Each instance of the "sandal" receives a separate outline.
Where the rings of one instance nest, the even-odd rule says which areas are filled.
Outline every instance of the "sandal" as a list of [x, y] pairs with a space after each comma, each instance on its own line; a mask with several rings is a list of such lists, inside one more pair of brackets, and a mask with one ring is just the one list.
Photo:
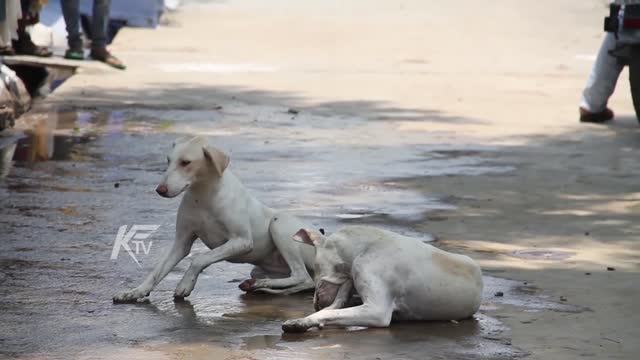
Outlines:
[[110, 54], [106, 48], [101, 48], [99, 49], [92, 49], [90, 55], [91, 58], [105, 63], [115, 68], [122, 70], [127, 69], [123, 62], [116, 57]]
[[590, 112], [583, 108], [579, 108], [580, 115], [580, 119], [579, 117], [580, 122], [593, 123], [603, 123], [611, 120], [615, 116], [612, 110], [608, 108], [600, 112], [594, 113]]
[[3, 46], [5, 47], [0, 47], [0, 56], [11, 56], [15, 55], [15, 53], [14, 49], [10, 46]]
[[65, 59], [76, 60], [83, 60], [85, 59], [83, 50], [81, 49], [69, 49], [65, 51], [64, 57]]
[[53, 55], [52, 51], [45, 47], [38, 46], [33, 43], [30, 38], [28, 39], [21, 39], [13, 43], [16, 54], [24, 55], [28, 55], [42, 57], [49, 57]]

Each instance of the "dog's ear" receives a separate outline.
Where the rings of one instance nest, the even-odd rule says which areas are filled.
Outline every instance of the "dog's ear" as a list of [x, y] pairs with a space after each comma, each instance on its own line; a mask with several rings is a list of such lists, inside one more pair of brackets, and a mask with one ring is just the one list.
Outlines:
[[229, 156], [222, 151], [215, 148], [204, 146], [203, 151], [205, 159], [213, 164], [215, 168], [219, 175], [222, 175], [225, 170], [229, 164], [230, 160]]
[[324, 236], [317, 232], [307, 229], [302, 228], [293, 236], [293, 240], [307, 244], [313, 246], [320, 246], [324, 240]]

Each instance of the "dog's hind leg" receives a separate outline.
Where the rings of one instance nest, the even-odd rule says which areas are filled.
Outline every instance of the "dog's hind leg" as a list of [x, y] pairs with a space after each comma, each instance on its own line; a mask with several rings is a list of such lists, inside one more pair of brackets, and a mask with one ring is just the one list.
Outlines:
[[178, 284], [174, 293], [174, 298], [179, 299], [189, 296], [194, 287], [200, 273], [207, 267], [215, 263], [236, 257], [251, 251], [253, 245], [249, 236], [244, 234], [241, 236], [237, 236], [228, 240], [227, 242], [220, 246], [194, 256], [191, 263], [180, 282]]
[[283, 289], [280, 293], [287, 294], [300, 291], [314, 287], [314, 282], [310, 275], [305, 262], [305, 257], [307, 257], [309, 263], [313, 263], [314, 249], [303, 244], [293, 241], [293, 235], [301, 228], [305, 227], [305, 224], [295, 217], [290, 215], [282, 214], [277, 214], [272, 220], [269, 228], [270, 234], [278, 250], [286, 262], [290, 269], [290, 273], [289, 277], [278, 279], [258, 279], [249, 286], [242, 289], [249, 290], [263, 289], [269, 292], [267, 289]]
[[262, 267], [258, 266], [254, 266], [254, 267], [250, 273], [251, 278], [256, 279], [276, 279], [289, 277], [290, 273], [287, 266], [286, 272], [275, 271], [271, 271]]

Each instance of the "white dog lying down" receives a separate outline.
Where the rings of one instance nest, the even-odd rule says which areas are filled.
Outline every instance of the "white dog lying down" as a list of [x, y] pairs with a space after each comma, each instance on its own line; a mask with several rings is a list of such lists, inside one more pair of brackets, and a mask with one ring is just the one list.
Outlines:
[[[391, 232], [363, 226], [348, 226], [326, 237], [315, 231], [303, 229], [296, 233], [294, 240], [316, 246], [315, 275], [317, 284], [314, 299], [315, 310], [321, 310], [304, 318], [286, 321], [282, 327], [285, 332], [302, 332], [314, 327], [321, 328], [326, 325], [378, 327], [387, 327], [392, 320], [455, 320], [469, 318], [477, 311], [481, 303], [483, 283], [480, 267], [469, 257], [445, 252], [414, 238], [407, 237]], [[348, 308], [343, 308], [353, 293], [353, 287], [362, 300], [362, 305]]]
[[179, 207], [176, 224], [176, 235], [173, 245], [160, 262], [138, 287], [114, 296], [114, 302], [129, 302], [148, 296], [150, 292], [182, 259], [188, 255], [195, 240], [199, 238], [212, 250], [195, 256], [175, 291], [174, 297], [181, 298], [189, 296], [195, 285], [198, 276], [206, 267], [223, 260], [239, 263], [250, 263], [256, 265], [251, 275], [262, 274], [267, 278], [246, 280], [239, 287], [245, 291], [258, 290], [274, 293], [292, 293], [315, 287], [310, 272], [313, 268], [314, 248], [290, 240], [304, 224], [293, 216], [282, 214], [266, 206], [250, 195], [240, 182], [228, 168], [229, 157], [220, 150], [208, 146], [204, 137], [181, 139], [175, 144], [171, 155], [167, 157], [168, 167], [162, 181], [156, 190], [161, 196], [171, 198], [185, 192]]

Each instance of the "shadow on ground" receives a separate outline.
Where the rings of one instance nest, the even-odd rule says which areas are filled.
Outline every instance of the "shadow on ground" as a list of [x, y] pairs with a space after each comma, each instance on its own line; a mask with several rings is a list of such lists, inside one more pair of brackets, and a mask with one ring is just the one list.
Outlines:
[[115, 109], [136, 107], [160, 110], [217, 110], [238, 102], [249, 105], [272, 106], [306, 112], [310, 112], [316, 115], [331, 117], [338, 115], [345, 117], [358, 117], [370, 120], [442, 122], [449, 124], [462, 124], [466, 123], [483, 124], [483, 120], [446, 114], [435, 109], [398, 107], [386, 101], [361, 100], [318, 102], [301, 95], [289, 92], [266, 91], [236, 86], [194, 86], [190, 84], [160, 83], [151, 83], [148, 90], [132, 91], [128, 88], [110, 89], [108, 98], [104, 96], [104, 90], [99, 87], [83, 87], [80, 93], [66, 92], [64, 99], [60, 99], [57, 105], [78, 108], [90, 108]]

